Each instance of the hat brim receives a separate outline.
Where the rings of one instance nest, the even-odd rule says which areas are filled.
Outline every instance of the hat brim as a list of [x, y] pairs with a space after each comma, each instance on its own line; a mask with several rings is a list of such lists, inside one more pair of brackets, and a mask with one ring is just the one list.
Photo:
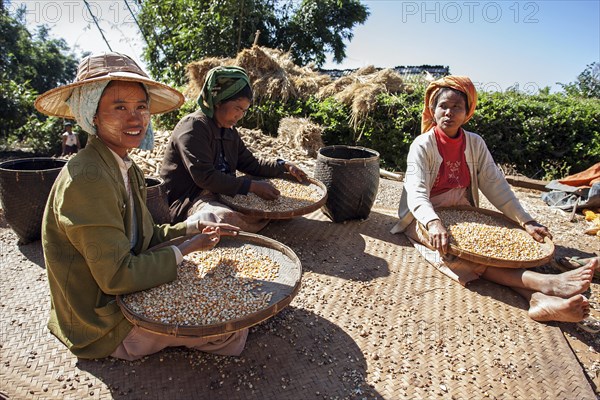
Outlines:
[[165, 113], [179, 108], [185, 102], [185, 97], [178, 91], [166, 85], [130, 72], [114, 72], [100, 77], [92, 78], [55, 88], [44, 93], [37, 98], [34, 104], [38, 111], [47, 115], [71, 119], [75, 118], [66, 101], [71, 95], [74, 88], [93, 82], [118, 80], [123, 81], [139, 82], [146, 86], [150, 100], [150, 114], [156, 114]]

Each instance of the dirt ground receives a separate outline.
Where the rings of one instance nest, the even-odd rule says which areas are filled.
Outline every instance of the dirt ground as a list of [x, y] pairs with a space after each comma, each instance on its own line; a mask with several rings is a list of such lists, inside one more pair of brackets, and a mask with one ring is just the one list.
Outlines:
[[[587, 257], [600, 255], [600, 239], [596, 236], [586, 235], [584, 231], [588, 224], [580, 213], [574, 214], [574, 220], [570, 222], [571, 214], [550, 208], [541, 200], [539, 191], [517, 187], [513, 187], [514, 191], [526, 210], [541, 223], [548, 226], [554, 236], [554, 241], [556, 248], [555, 256], [574, 256]], [[587, 375], [598, 396], [600, 396], [600, 333], [591, 333], [584, 330], [579, 324], [569, 323], [556, 323], [560, 327]], [[400, 197], [402, 183], [395, 180], [381, 179], [375, 207], [396, 208]], [[591, 315], [600, 319], [600, 280], [595, 278], [589, 291], [584, 294], [590, 299], [593, 310]], [[7, 159], [29, 157], [18, 152], [0, 153], [0, 162]], [[314, 160], [304, 159], [296, 161], [309, 172], [314, 164]], [[538, 268], [539, 271], [549, 273], [560, 273], [558, 269], [551, 265]], [[483, 197], [482, 207], [493, 208]]]

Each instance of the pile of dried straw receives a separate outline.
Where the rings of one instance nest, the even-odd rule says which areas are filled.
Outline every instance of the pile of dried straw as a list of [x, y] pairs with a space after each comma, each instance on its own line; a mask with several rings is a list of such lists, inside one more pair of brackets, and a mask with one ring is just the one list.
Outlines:
[[299, 118], [288, 117], [281, 119], [278, 131], [278, 138], [282, 143], [286, 144], [290, 147], [300, 150], [304, 150], [309, 157], [316, 158], [319, 149], [324, 146], [322, 135], [323, 128], [316, 124], [305, 118]]
[[320, 99], [333, 96], [339, 102], [351, 107], [350, 122], [356, 130], [363, 120], [374, 109], [377, 96], [382, 93], [397, 93], [407, 90], [401, 76], [392, 69], [378, 70], [372, 66], [362, 68], [353, 73], [333, 81], [329, 75], [319, 73], [309, 66], [301, 67], [294, 64], [289, 53], [254, 45], [252, 48], [242, 50], [235, 59], [227, 58], [208, 58], [190, 63], [187, 67], [189, 86], [186, 93], [189, 97], [197, 97], [203, 85], [206, 74], [211, 68], [221, 65], [226, 66], [236, 65], [245, 69], [250, 77], [255, 95], [255, 100], [260, 103], [263, 99], [276, 100], [286, 103], [289, 99], [306, 98], [313, 95]]
[[329, 84], [332, 80], [329, 76], [319, 73], [308, 67], [300, 67], [294, 64], [289, 53], [257, 46], [242, 50], [235, 59], [225, 58], [210, 58], [190, 63], [187, 67], [189, 86], [186, 95], [194, 97], [198, 96], [203, 85], [206, 74], [210, 69], [220, 65], [225, 66], [235, 65], [244, 68], [247, 72], [252, 83], [257, 102], [263, 99], [278, 100], [285, 102], [289, 99], [304, 98], [316, 93], [321, 86]]
[[351, 106], [352, 112], [350, 120], [355, 130], [372, 110], [373, 111], [376, 104], [377, 96], [382, 93], [399, 93], [406, 89], [403, 83], [402, 77], [392, 69], [384, 69], [377, 71], [372, 65], [358, 70], [352, 74], [344, 76], [319, 90], [317, 97], [321, 99], [332, 96], [341, 103], [346, 105]]

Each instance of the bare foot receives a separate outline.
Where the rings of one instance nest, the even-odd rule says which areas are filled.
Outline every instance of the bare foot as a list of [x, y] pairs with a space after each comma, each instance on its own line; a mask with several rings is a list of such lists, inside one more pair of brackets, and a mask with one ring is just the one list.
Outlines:
[[585, 292], [588, 289], [593, 278], [595, 269], [598, 268], [598, 259], [594, 258], [585, 265], [574, 270], [555, 275], [548, 275], [547, 280], [543, 285], [541, 292], [551, 296], [558, 296], [566, 299], [578, 294]]
[[531, 296], [530, 307], [528, 313], [531, 319], [541, 322], [550, 321], [573, 322], [578, 322], [589, 316], [590, 310], [590, 306], [587, 298], [580, 294], [575, 295], [568, 299], [553, 296], [549, 296], [540, 292], [536, 292]]

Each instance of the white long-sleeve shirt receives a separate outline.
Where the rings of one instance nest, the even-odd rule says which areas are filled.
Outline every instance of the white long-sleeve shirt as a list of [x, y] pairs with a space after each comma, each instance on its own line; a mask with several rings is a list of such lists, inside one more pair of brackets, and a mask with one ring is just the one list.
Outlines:
[[[438, 218], [429, 199], [431, 190], [439, 171], [442, 162], [442, 158], [438, 150], [434, 133], [432, 129], [417, 137], [411, 145], [407, 159], [407, 166], [402, 193], [398, 210], [399, 222], [395, 224], [391, 231], [393, 233], [402, 233], [415, 218], [425, 226], [429, 222]], [[466, 145], [465, 154], [470, 174], [470, 195], [472, 203], [475, 207], [479, 207], [479, 189], [494, 206], [508, 217], [521, 225], [534, 219], [523, 209], [507, 181], [496, 165], [482, 137], [476, 134], [465, 130]]]

